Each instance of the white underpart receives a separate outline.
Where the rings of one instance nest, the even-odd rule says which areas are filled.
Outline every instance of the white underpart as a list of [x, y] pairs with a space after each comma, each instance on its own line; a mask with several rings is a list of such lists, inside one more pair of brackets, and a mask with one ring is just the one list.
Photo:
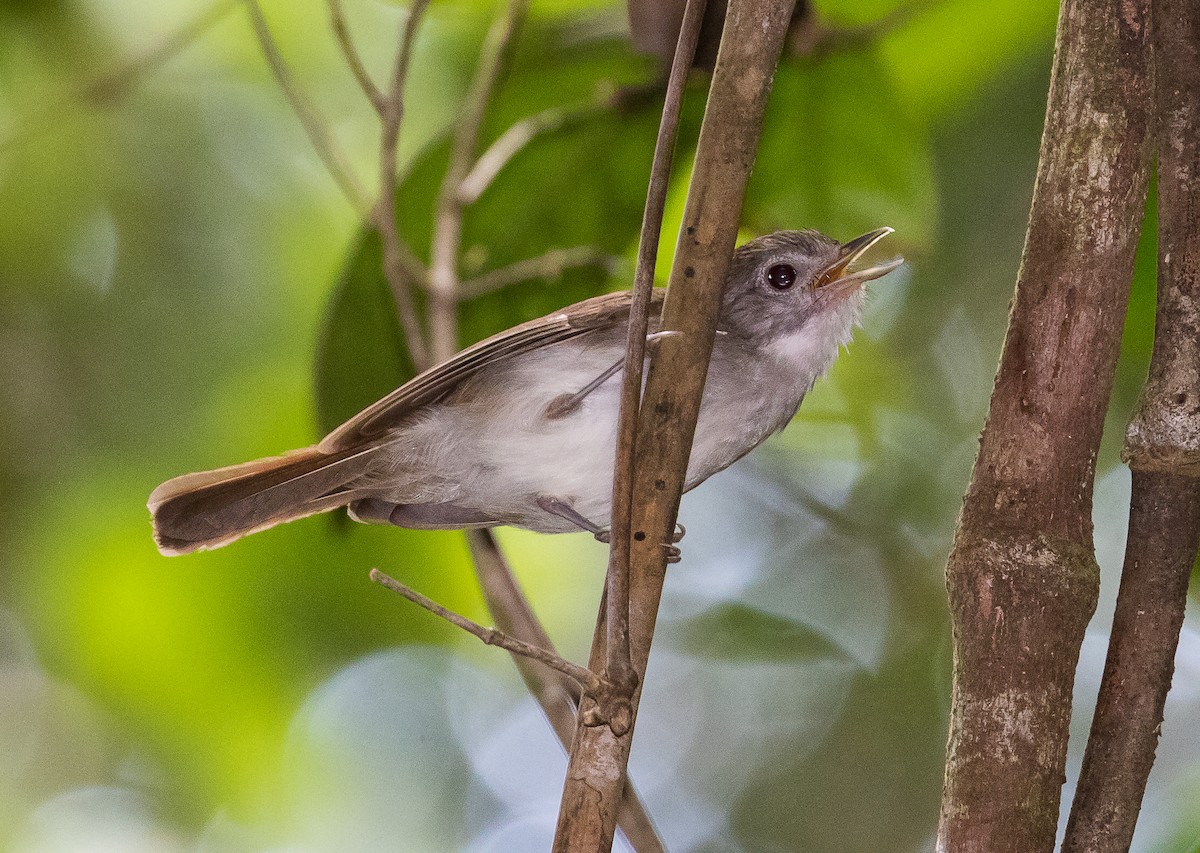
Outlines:
[[768, 345], [767, 349], [775, 358], [792, 368], [798, 378], [808, 376], [808, 383], [802, 393], [807, 393], [813, 385], [833, 364], [840, 348], [848, 345], [852, 338], [854, 327], [859, 323], [866, 292], [860, 287], [842, 299], [834, 309], [821, 312], [809, 318], [801, 329]]
[[[552, 346], [488, 370], [460, 403], [428, 407], [426, 415], [397, 433], [395, 459], [405, 461], [390, 471], [379, 471], [380, 495], [400, 503], [445, 502], [489, 513], [499, 521], [545, 532], [566, 532], [576, 529], [570, 522], [545, 513], [537, 507], [538, 497], [552, 497], [570, 503], [576, 511], [600, 526], [608, 525], [620, 384], [619, 374], [588, 395], [575, 413], [556, 419], [545, 418], [546, 405], [562, 394], [574, 394], [622, 357], [623, 347], [617, 343], [583, 348]], [[864, 302], [860, 289], [811, 317], [800, 330], [767, 346], [763, 356], [730, 372], [721, 358], [721, 347], [736, 345], [719, 335], [688, 468], [688, 489], [721, 470], [787, 424], [802, 397], [835, 360], [839, 347], [848, 343]]]

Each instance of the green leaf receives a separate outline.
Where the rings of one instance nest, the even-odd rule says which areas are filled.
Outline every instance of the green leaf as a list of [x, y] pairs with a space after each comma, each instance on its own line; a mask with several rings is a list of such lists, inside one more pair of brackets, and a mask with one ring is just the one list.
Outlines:
[[396, 317], [393, 297], [381, 274], [381, 249], [378, 235], [374, 231], [361, 234], [350, 253], [349, 261], [331, 295], [317, 347], [315, 371], [317, 416], [323, 431], [328, 431], [399, 385], [415, 371]]

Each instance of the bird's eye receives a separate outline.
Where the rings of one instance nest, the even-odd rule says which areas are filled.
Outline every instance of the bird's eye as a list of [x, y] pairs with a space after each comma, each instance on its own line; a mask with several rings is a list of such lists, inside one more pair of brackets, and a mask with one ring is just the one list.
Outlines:
[[795, 268], [788, 264], [777, 264], [770, 267], [767, 272], [767, 280], [771, 286], [777, 289], [784, 290], [788, 289], [795, 283], [797, 275]]

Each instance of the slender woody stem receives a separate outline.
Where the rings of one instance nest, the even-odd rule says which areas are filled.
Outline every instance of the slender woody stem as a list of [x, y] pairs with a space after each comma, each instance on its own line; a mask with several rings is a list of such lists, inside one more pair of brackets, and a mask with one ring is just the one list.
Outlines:
[[404, 112], [404, 87], [410, 65], [415, 34], [430, 0], [414, 0], [401, 31], [400, 45], [381, 113], [380, 174], [380, 193], [374, 210], [373, 221], [380, 236], [383, 254], [383, 270], [390, 287], [409, 350], [418, 369], [423, 369], [430, 364], [429, 349], [419, 322], [412, 296], [412, 286], [425, 280], [425, 272], [400, 239], [396, 218], [397, 158], [399, 132]]
[[579, 107], [552, 107], [527, 117], [514, 124], [492, 143], [480, 156], [458, 186], [458, 203], [465, 206], [474, 203], [491, 184], [507, 164], [532, 141], [542, 134], [560, 129], [569, 124], [582, 121], [607, 108], [607, 104], [589, 104]]
[[439, 193], [435, 211], [434, 234], [431, 253], [429, 314], [432, 348], [437, 358], [447, 358], [457, 351], [458, 257], [461, 247], [463, 205], [460, 188], [472, 168], [485, 112], [503, 70], [512, 41], [524, 18], [529, 0], [509, 0], [503, 13], [497, 16], [489, 30], [482, 49], [478, 68], [453, 137], [450, 159]]
[[613, 257], [599, 250], [588, 246], [580, 246], [562, 249], [553, 249], [538, 256], [522, 260], [482, 274], [461, 283], [457, 293], [460, 300], [468, 300], [497, 291], [511, 285], [531, 280], [557, 278], [570, 269], [597, 266], [607, 266], [613, 263]]
[[112, 106], [126, 96], [140, 84], [197, 41], [240, 4], [241, 0], [220, 0], [162, 40], [159, 44], [138, 56], [109, 68], [79, 85], [75, 93], [67, 98], [51, 100], [32, 115], [23, 116], [15, 123], [15, 130], [0, 138], [0, 152], [21, 144], [27, 144], [46, 131], [61, 127], [64, 111], [78, 100], [96, 106]]
[[352, 37], [341, 0], [327, 0], [332, 28], [347, 64], [367, 99], [381, 118], [385, 110], [385, 95], [378, 87], [365, 67]]
[[671, 68], [654, 152], [641, 229], [627, 336], [625, 364], [623, 372], [613, 479], [610, 555], [607, 576], [607, 636], [605, 671], [608, 678], [632, 694], [638, 679], [630, 658], [629, 623], [629, 590], [633, 468], [650, 308], [658, 248], [684, 91], [704, 16], [705, 0], [688, 0]]
[[1149, 0], [1063, 0], [1035, 189], [1008, 330], [977, 458], [946, 569], [954, 642], [954, 677], [950, 729], [938, 840], [938, 850], [1028, 853], [1052, 850], [1058, 821], [1076, 663], [1099, 590], [1091, 517], [1095, 464], [1116, 365], [1148, 179], [1151, 95], [1146, 52]]
[[1128, 429], [1123, 455], [1133, 472], [1129, 533], [1108, 653], [1081, 773], [1063, 844], [1063, 853], [1114, 853], [1128, 850], [1153, 762], [1186, 604], [1188, 583], [1200, 539], [1200, 53], [1200, 6], [1189, 0], [1160, 0], [1154, 7], [1153, 31], [1159, 168], [1159, 244], [1158, 289], [1154, 347], [1148, 378]]
[[[468, 530], [467, 537], [486, 604], [498, 628], [510, 635], [557, 654], [552, 641], [529, 604], [490, 529]], [[576, 723], [576, 711], [581, 694], [579, 684], [574, 680], [529, 658], [513, 654], [513, 662], [531, 694], [542, 708], [554, 732], [565, 749], [569, 750]], [[636, 853], [663, 853], [665, 849], [637, 793], [632, 780], [628, 780], [622, 794], [617, 824]]]
[[[734, 248], [745, 189], [756, 152], [769, 91], [794, 4], [791, 0], [730, 0], [697, 148], [694, 169], [663, 313], [663, 329], [682, 332], [659, 343], [650, 366], [639, 414], [635, 458], [631, 528], [647, 535], [631, 542], [629, 627], [630, 653], [635, 673], [645, 673], [664, 579], [667, 553], [662, 544], [672, 537], [714, 337], [723, 286]], [[559, 853], [609, 850], [633, 734], [632, 727], [619, 736], [611, 725], [592, 725], [586, 696], [572, 746], [553, 850]], [[602, 607], [589, 665], [594, 669], [605, 665], [607, 621]], [[640, 686], [630, 700], [635, 720]]]
[[267, 63], [309, 138], [312, 145], [328, 171], [352, 206], [361, 214], [365, 215], [369, 207], [365, 189], [351, 168], [328, 129], [328, 125], [315, 106], [299, 87], [269, 28], [258, 0], [244, 0], [257, 39]]
[[371, 569], [370, 574], [371, 580], [388, 588], [410, 601], [473, 635], [486, 644], [495, 646], [538, 662], [574, 680], [589, 691], [600, 691], [605, 689], [601, 679], [589, 670], [564, 659], [550, 651], [510, 636], [494, 628], [487, 628], [446, 608], [377, 569]]

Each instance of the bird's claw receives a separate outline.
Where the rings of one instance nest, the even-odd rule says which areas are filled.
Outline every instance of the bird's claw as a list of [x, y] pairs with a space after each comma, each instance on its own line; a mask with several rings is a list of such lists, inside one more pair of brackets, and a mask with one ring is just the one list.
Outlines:
[[676, 528], [671, 540], [672, 544], [677, 544], [682, 540], [686, 533], [686, 528], [680, 523], [676, 523], [675, 528]]
[[663, 543], [663, 546], [666, 550], [666, 564], [675, 564], [680, 562], [682, 558], [681, 551], [677, 545], [669, 543]]

